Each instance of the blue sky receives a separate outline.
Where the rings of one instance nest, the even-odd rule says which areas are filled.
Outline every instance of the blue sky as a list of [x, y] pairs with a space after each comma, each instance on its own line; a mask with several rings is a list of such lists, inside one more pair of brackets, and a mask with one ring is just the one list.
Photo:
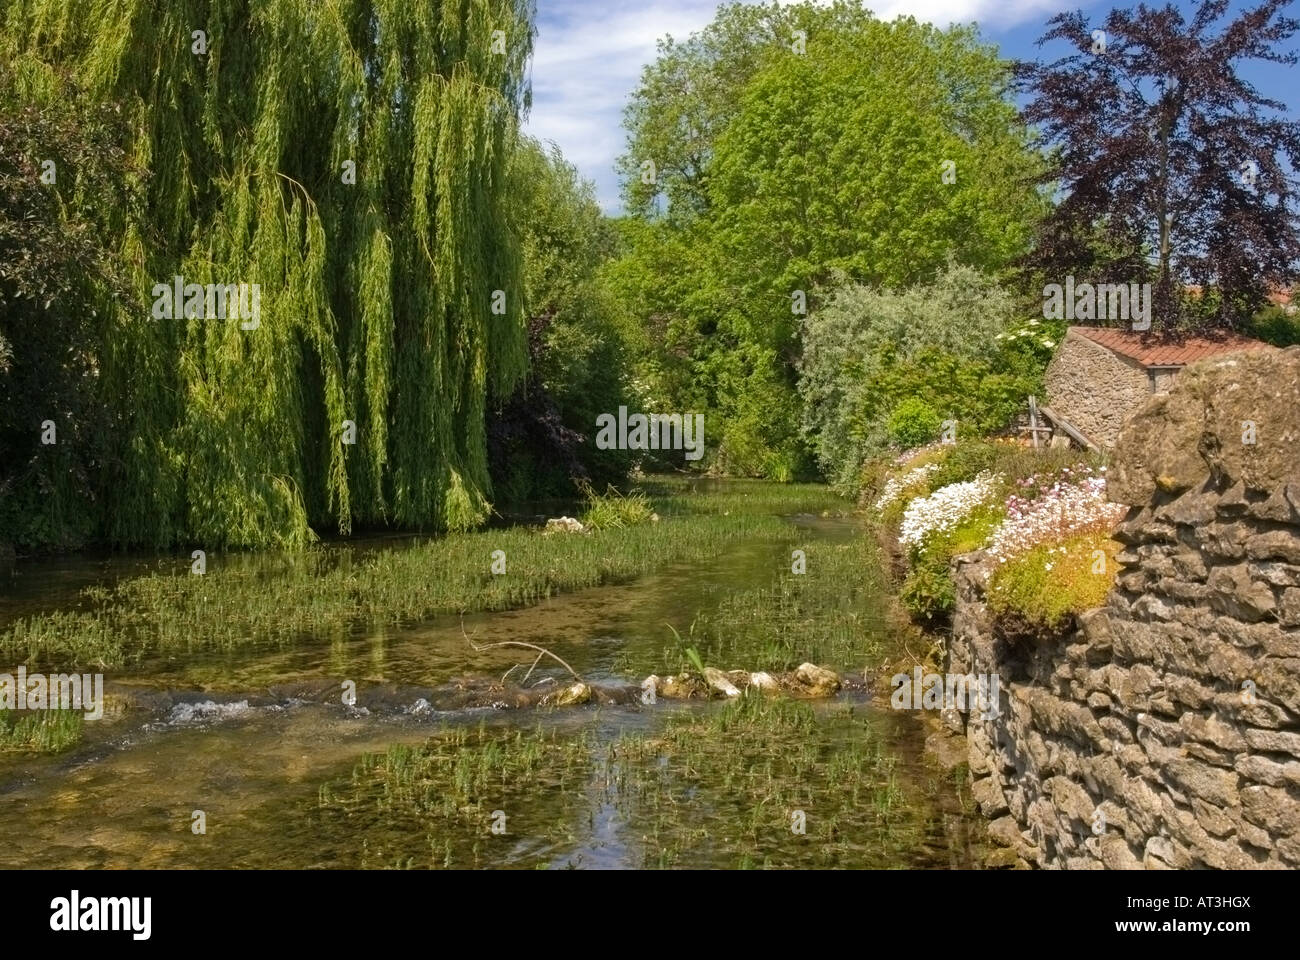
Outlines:
[[[596, 186], [598, 200], [608, 214], [619, 211], [619, 183], [612, 164], [624, 148], [622, 109], [629, 93], [636, 87], [642, 67], [654, 58], [656, 38], [668, 33], [681, 40], [711, 21], [718, 0], [538, 0], [538, 28], [532, 70], [533, 107], [525, 128], [530, 135], [557, 143], [567, 158]], [[1035, 43], [1050, 15], [1065, 9], [1081, 9], [1098, 23], [1113, 6], [1137, 6], [1124, 0], [879, 0], [870, 7], [884, 20], [907, 14], [944, 26], [953, 22], [978, 22], [986, 39], [997, 44], [1006, 57], [1035, 58], [1041, 54]], [[1263, 92], [1288, 103], [1294, 118], [1300, 98], [1287, 95], [1295, 86], [1294, 68], [1271, 66], [1244, 72]], [[1179, 0], [1179, 5], [1190, 11], [1196, 5], [1190, 0]], [[1258, 5], [1233, 1], [1234, 10]]]

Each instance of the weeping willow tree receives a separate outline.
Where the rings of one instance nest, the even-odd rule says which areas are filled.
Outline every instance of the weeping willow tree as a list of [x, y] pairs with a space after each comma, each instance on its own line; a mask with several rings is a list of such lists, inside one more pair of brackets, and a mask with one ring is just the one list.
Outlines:
[[[525, 70], [534, 37], [531, 0], [28, 0], [0, 3], [0, 56], [12, 61], [22, 96], [35, 103], [62, 95], [56, 77], [70, 73], [87, 96], [120, 105], [130, 134], [124, 145], [144, 172], [137, 203], [105, 214], [141, 301], [105, 304], [97, 349], [99, 385], [116, 426], [100, 504], [106, 538], [119, 543], [297, 546], [322, 530], [383, 523], [412, 528], [464, 528], [484, 519], [491, 494], [483, 423], [488, 397], [510, 393], [528, 363], [518, 244], [505, 191], [507, 164], [528, 99]], [[257, 284], [257, 317], [213, 318], [211, 298], [157, 318], [155, 285]]]

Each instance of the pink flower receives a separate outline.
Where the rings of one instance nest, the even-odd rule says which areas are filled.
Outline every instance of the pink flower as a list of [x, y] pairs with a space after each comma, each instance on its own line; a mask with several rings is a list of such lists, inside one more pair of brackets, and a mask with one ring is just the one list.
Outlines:
[[1110, 532], [1123, 516], [1126, 509], [1121, 505], [1109, 503], [1105, 500], [1105, 479], [1088, 477], [1074, 483], [1055, 483], [1050, 489], [1044, 488], [1045, 496], [1031, 500], [1022, 500], [1012, 495], [1007, 502], [1007, 516], [991, 536], [988, 551], [1001, 562], [1038, 544], [1062, 540], [1078, 533], [1098, 531]]

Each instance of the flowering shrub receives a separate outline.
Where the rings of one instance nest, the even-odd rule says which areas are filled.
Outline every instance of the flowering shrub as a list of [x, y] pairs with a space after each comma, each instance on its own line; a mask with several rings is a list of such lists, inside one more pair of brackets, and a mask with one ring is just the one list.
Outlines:
[[882, 471], [877, 504], [883, 524], [899, 523], [899, 545], [906, 549], [907, 571], [900, 588], [900, 601], [916, 618], [934, 624], [949, 616], [956, 602], [950, 569], [952, 557], [982, 548], [999, 561], [988, 581], [988, 602], [1001, 631], [1008, 636], [1048, 636], [1067, 627], [1075, 614], [1103, 602], [1117, 572], [1117, 544], [1108, 536], [1126, 508], [1105, 501], [1105, 466], [1092, 466], [1067, 451], [1032, 450], [985, 440], [962, 440], [943, 449], [936, 443], [902, 455], [888, 474], [889, 460], [876, 461]]
[[1002, 518], [1001, 503], [980, 504], [965, 518], [949, 529], [934, 532], [924, 540], [923, 545], [910, 551], [908, 571], [900, 591], [900, 600], [911, 613], [928, 621], [933, 621], [950, 613], [955, 603], [955, 585], [950, 574], [950, 562], [954, 556], [981, 548]]
[[1028, 345], [1033, 348], [1040, 349], [1047, 352], [1047, 356], [1050, 357], [1050, 351], [1055, 348], [1057, 341], [1053, 331], [1054, 325], [1045, 324], [1037, 318], [1029, 318], [1028, 320], [1008, 330], [996, 335], [994, 339], [998, 341]]
[[928, 475], [938, 469], [939, 465], [935, 463], [927, 463], [900, 475], [891, 477], [887, 480], [880, 496], [876, 502], [875, 507], [878, 511], [882, 511], [905, 492], [916, 487], [927, 479]]
[[1105, 467], [1094, 469], [1085, 465], [1064, 468], [1056, 474], [1043, 477], [1035, 475], [1016, 482], [1017, 491], [1006, 500], [1006, 517], [992, 535], [987, 553], [1002, 563], [1041, 544], [1061, 542], [1076, 535], [1087, 533], [1109, 533], [1125, 514], [1126, 508], [1122, 505], [1107, 502], [1105, 498]]
[[933, 534], [953, 529], [964, 520], [978, 507], [994, 498], [1000, 490], [1001, 477], [986, 471], [970, 481], [952, 484], [940, 488], [928, 496], [913, 500], [904, 512], [900, 535], [900, 544], [911, 549], [919, 548]]
[[1091, 479], [1098, 479], [1104, 481], [1105, 467], [1095, 467], [1082, 463], [1074, 463], [1066, 465], [1061, 465], [1051, 470], [1038, 472], [1015, 480], [1015, 495], [1024, 500], [1033, 500], [1051, 492], [1062, 485], [1073, 484], [1082, 484]]

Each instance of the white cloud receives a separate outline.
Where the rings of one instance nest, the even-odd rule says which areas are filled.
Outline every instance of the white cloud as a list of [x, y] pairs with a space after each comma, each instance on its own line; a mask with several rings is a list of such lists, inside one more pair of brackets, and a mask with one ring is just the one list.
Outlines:
[[657, 40], [666, 34], [683, 39], [713, 20], [715, 0], [652, 0], [640, 3], [618, 0], [600, 5], [566, 0], [540, 0], [538, 32], [532, 68], [533, 106], [525, 128], [529, 134], [544, 140], [555, 140], [567, 158], [597, 184], [598, 199], [606, 212], [614, 212], [619, 205], [618, 186], [612, 163], [626, 145], [621, 114], [630, 92], [637, 86], [643, 66], [654, 59]]
[[891, 20], [899, 16], [913, 16], [919, 21], [932, 22], [940, 26], [975, 21], [988, 28], [1009, 28], [1031, 20], [1046, 20], [1048, 16], [1068, 6], [1079, 6], [1077, 2], [1071, 4], [1056, 0], [886, 0], [871, 7], [878, 17], [885, 20]]

